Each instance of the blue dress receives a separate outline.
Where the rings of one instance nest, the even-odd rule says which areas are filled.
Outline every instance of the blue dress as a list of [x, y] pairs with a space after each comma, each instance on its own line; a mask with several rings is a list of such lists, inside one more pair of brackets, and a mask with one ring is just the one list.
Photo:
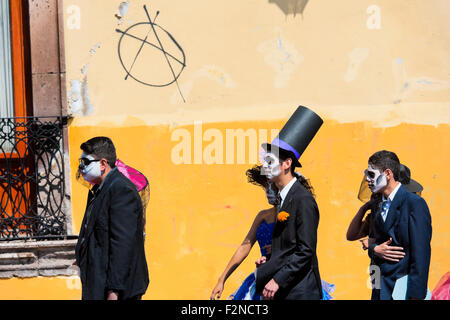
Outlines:
[[[231, 295], [230, 295], [229, 299], [234, 300], [262, 300], [260, 295], [255, 292], [255, 273], [252, 273], [246, 278], [238, 289]], [[274, 225], [274, 222], [268, 224], [264, 219], [257, 230], [256, 236], [260, 249], [262, 256], [267, 256], [267, 252], [263, 247], [271, 244]], [[330, 294], [334, 291], [335, 285], [327, 283], [328, 282], [322, 280], [322, 284], [323, 300], [331, 300], [332, 298]]]

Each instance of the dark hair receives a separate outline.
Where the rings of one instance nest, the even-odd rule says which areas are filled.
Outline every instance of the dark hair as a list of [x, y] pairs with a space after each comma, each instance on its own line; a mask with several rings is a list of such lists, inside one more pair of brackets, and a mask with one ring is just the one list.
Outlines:
[[400, 164], [399, 175], [399, 182], [400, 182], [405, 185], [410, 183], [411, 181], [411, 176], [410, 169], [406, 166], [402, 164]]
[[399, 159], [395, 153], [386, 150], [382, 150], [375, 153], [369, 158], [368, 162], [377, 168], [383, 171], [389, 169], [392, 171], [395, 181], [399, 181], [400, 175], [400, 163]]
[[[255, 166], [252, 168], [247, 170], [246, 173], [247, 179], [249, 183], [259, 186], [265, 189], [268, 185], [269, 180], [268, 182], [267, 176], [262, 174], [261, 172], [262, 166]], [[293, 174], [302, 185], [308, 191], [315, 197], [314, 190], [308, 179], [305, 178], [305, 177], [294, 170], [292, 174]]]
[[288, 159], [289, 158], [291, 158], [292, 162], [290, 169], [291, 174], [295, 177], [296, 177], [299, 182], [315, 197], [314, 190], [308, 179], [307, 179], [302, 175], [295, 171], [295, 166], [293, 162], [294, 158], [295, 160], [295, 155], [290, 151], [285, 150], [283, 149], [279, 149], [279, 157], [280, 161], [284, 161]]
[[307, 179], [302, 175], [297, 172], [294, 171], [293, 175], [295, 176], [300, 183], [306, 190], [310, 192], [313, 197], [315, 197], [314, 190], [314, 189], [311, 184], [309, 179]]
[[295, 168], [294, 159], [296, 159], [295, 154], [294, 156], [293, 152], [282, 149], [279, 149], [279, 158], [281, 162], [286, 161], [289, 157], [292, 161], [292, 165], [291, 163], [290, 171], [293, 176], [296, 176]]
[[248, 182], [257, 186], [263, 187], [265, 189], [268, 185], [268, 181], [267, 176], [262, 174], [261, 172], [262, 166], [257, 166], [257, 165], [252, 168], [247, 170], [246, 173], [247, 178]]
[[117, 159], [116, 154], [116, 150], [114, 145], [110, 138], [106, 137], [95, 137], [81, 144], [80, 148], [87, 154], [95, 155], [97, 157], [101, 159], [102, 158], [106, 159], [108, 163], [111, 168], [115, 168], [115, 164]]

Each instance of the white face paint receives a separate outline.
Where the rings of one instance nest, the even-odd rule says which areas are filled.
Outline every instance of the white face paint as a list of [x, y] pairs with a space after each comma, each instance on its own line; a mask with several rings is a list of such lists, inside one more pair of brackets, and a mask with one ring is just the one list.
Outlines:
[[278, 204], [277, 203], [277, 193], [274, 189], [272, 183], [269, 183], [269, 185], [266, 189], [266, 196], [269, 204], [274, 205]]
[[377, 193], [378, 192], [387, 185], [387, 180], [385, 175], [371, 165], [369, 163], [368, 169], [365, 170], [366, 180], [370, 189], [373, 193]]
[[266, 152], [263, 157], [261, 162], [263, 166], [262, 170], [262, 174], [266, 175], [269, 180], [280, 175], [281, 171], [280, 162], [279, 158], [274, 154], [270, 152]]
[[[85, 180], [89, 182], [93, 182], [100, 178], [102, 174], [100, 167], [100, 161], [94, 161], [90, 163], [86, 166], [80, 163], [79, 170]], [[91, 155], [87, 155], [83, 152], [81, 156], [81, 158], [86, 158], [90, 160], [97, 160]]]

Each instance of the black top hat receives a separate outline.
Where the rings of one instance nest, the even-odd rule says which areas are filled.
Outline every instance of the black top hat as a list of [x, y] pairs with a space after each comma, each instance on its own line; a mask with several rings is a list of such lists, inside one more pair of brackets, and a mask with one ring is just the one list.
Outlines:
[[323, 121], [316, 113], [304, 106], [299, 106], [297, 109], [284, 126], [277, 137], [273, 140], [271, 144], [265, 143], [261, 146], [267, 151], [277, 150], [281, 153], [286, 152], [293, 156], [292, 160], [295, 167], [302, 167], [298, 160], [314, 137], [323, 123]]
[[412, 179], [411, 180], [411, 176], [410, 169], [406, 166], [402, 164], [400, 166], [400, 171], [399, 180], [402, 184], [409, 192], [418, 193], [422, 191], [423, 189], [422, 185], [421, 185], [416, 181]]

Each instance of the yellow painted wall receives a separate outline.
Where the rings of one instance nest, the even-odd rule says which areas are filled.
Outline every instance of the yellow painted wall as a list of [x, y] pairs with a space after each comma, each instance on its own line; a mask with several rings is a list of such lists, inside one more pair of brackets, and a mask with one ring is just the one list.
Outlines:
[[[152, 299], [200, 299], [207, 298], [218, 277], [236, 248], [243, 239], [256, 213], [267, 206], [263, 190], [246, 183], [245, 171], [250, 165], [173, 165], [170, 150], [177, 143], [170, 140], [172, 130], [168, 127], [101, 127], [71, 127], [71, 145], [78, 146], [91, 136], [106, 134], [115, 141], [121, 159], [126, 163], [132, 163], [147, 175], [152, 185], [150, 204], [148, 208], [147, 243], [147, 252], [151, 278], [149, 290], [145, 298]], [[443, 161], [450, 160], [447, 153], [442, 158], [429, 156], [449, 148], [449, 141], [445, 138], [450, 132], [449, 125], [442, 125], [437, 128], [430, 126], [402, 125], [386, 129], [374, 128], [368, 123], [341, 124], [328, 119], [303, 158], [303, 174], [310, 178], [315, 190], [321, 214], [319, 231], [318, 254], [322, 278], [337, 285], [335, 299], [368, 299], [371, 292], [366, 288], [368, 257], [360, 248], [359, 242], [349, 243], [345, 238], [346, 229], [351, 219], [361, 204], [356, 197], [363, 170], [372, 151], [384, 148], [396, 151], [400, 158], [412, 168], [414, 177], [424, 185], [424, 196], [432, 212], [434, 232], [432, 246], [433, 250], [429, 284], [432, 288], [448, 268], [448, 249], [449, 245], [447, 209], [449, 204], [446, 195], [449, 189], [449, 183], [438, 169]], [[282, 121], [263, 122], [217, 123], [202, 126], [205, 133], [211, 128], [216, 128], [226, 137], [226, 129], [276, 128], [282, 125]], [[227, 282], [224, 297], [228, 296], [253, 269], [259, 251], [255, 249], [248, 259]], [[73, 210], [80, 213], [84, 210], [85, 190], [79, 183], [73, 183]], [[140, 141], [136, 136], [153, 141], [138, 152]], [[71, 159], [71, 167], [76, 168], [76, 154]], [[78, 227], [81, 221], [81, 215], [73, 223]], [[194, 138], [194, 128], [188, 126], [189, 131]], [[416, 141], [429, 141], [419, 147]]]
[[[449, 184], [448, 180], [450, 107], [449, 57], [450, 7], [447, 0], [386, 0], [308, 1], [302, 14], [285, 14], [279, 7], [296, 1], [130, 0], [129, 10], [122, 23], [115, 17], [120, 1], [65, 0], [65, 42], [69, 99], [74, 118], [69, 124], [69, 136], [72, 197], [73, 232], [78, 233], [83, 215], [87, 190], [74, 179], [80, 144], [91, 137], [105, 134], [113, 139], [120, 159], [144, 173], [151, 183], [151, 197], [147, 212], [147, 235], [146, 250], [151, 280], [145, 299], [206, 299], [234, 251], [246, 234], [257, 211], [267, 208], [264, 191], [246, 182], [245, 172], [252, 164], [174, 164], [172, 152], [179, 142], [171, 138], [174, 133], [189, 132], [192, 139], [199, 139], [194, 121], [201, 121], [202, 132], [214, 132], [224, 138], [224, 160], [227, 152], [225, 140], [228, 128], [270, 133], [272, 129], [280, 129], [298, 105], [302, 104], [310, 107], [323, 117], [325, 123], [302, 157], [302, 174], [311, 179], [321, 214], [318, 244], [319, 268], [323, 279], [336, 285], [335, 299], [370, 299], [370, 291], [366, 285], [369, 260], [359, 243], [346, 241], [345, 236], [348, 224], [362, 203], [356, 197], [369, 155], [381, 149], [393, 150], [412, 171], [412, 177], [424, 186], [423, 195], [431, 209], [433, 232], [429, 287], [433, 290], [440, 277], [449, 270]], [[157, 22], [173, 35], [186, 53], [186, 67], [177, 82], [186, 102], [182, 101], [177, 85], [160, 88], [144, 86], [128, 78], [118, 59], [118, 42], [121, 35], [116, 29], [124, 30], [145, 19], [144, 3], [153, 18], [159, 9]], [[80, 295], [79, 283], [73, 278], [41, 278], [22, 280], [1, 280], [0, 298], [49, 299], [77, 299]], [[166, 62], [146, 45], [135, 66], [136, 75], [153, 80], [167, 77], [169, 70]], [[228, 280], [223, 297], [228, 297], [254, 268], [254, 261], [259, 255], [256, 246], [249, 257]], [[73, 81], [84, 82], [81, 105], [70, 100], [74, 92]], [[140, 45], [131, 41], [121, 50], [121, 55], [134, 58]], [[203, 151], [214, 141], [203, 141]], [[77, 9], [81, 15], [77, 26]], [[374, 19], [378, 9], [380, 20]], [[192, 162], [195, 151], [192, 143]]]

